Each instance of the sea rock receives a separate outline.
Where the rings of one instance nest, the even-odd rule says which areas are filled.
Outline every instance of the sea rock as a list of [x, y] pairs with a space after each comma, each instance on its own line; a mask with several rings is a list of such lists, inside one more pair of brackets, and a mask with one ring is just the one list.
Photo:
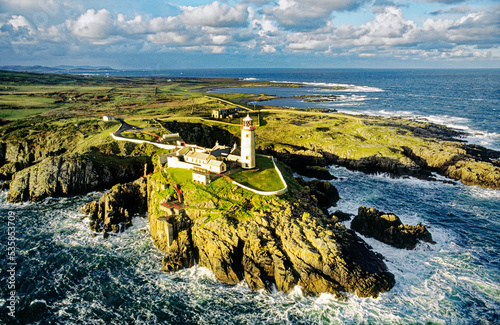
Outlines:
[[[242, 219], [232, 218], [230, 214], [214, 218], [206, 208], [200, 208], [191, 204], [188, 194], [181, 208], [171, 211], [166, 217], [164, 212], [159, 212], [158, 205], [162, 199], [159, 193], [161, 186], [150, 178], [148, 186], [148, 213], [152, 238], [155, 245], [167, 254], [163, 261], [163, 269], [170, 271], [193, 265], [195, 260], [202, 266], [209, 268], [220, 282], [231, 284], [236, 284], [244, 280], [253, 291], [263, 289], [271, 291], [275, 288], [280, 291], [289, 292], [299, 285], [305, 294], [317, 295], [323, 292], [328, 292], [344, 298], [346, 292], [355, 293], [360, 297], [376, 296], [391, 289], [395, 282], [394, 276], [389, 272], [381, 256], [375, 252], [353, 232], [337, 222], [336, 218], [328, 218], [319, 207], [317, 201], [311, 198], [310, 189], [305, 188], [293, 194], [286, 200], [273, 198], [266, 209], [254, 212], [254, 217]], [[233, 187], [231, 200], [237, 200], [239, 188]]]
[[358, 215], [352, 221], [350, 228], [368, 237], [372, 237], [385, 243], [398, 248], [407, 249], [414, 249], [420, 240], [425, 242], [434, 243], [432, 236], [425, 225], [420, 224], [415, 226], [403, 224], [398, 216], [388, 213], [381, 212], [374, 208], [369, 208], [361, 206], [358, 210]]
[[317, 201], [318, 206], [322, 209], [325, 214], [328, 214], [328, 209], [333, 206], [335, 206], [340, 199], [339, 193], [338, 192], [334, 185], [333, 186], [330, 182], [317, 180], [306, 181], [301, 178], [297, 178], [298, 182], [303, 186], [307, 186], [310, 191], [310, 194], [313, 199]]
[[336, 210], [332, 215], [332, 217], [338, 218], [336, 219], [340, 222], [348, 221], [351, 220], [354, 215], [350, 214], [351, 213], [346, 213], [342, 211], [338, 210]]
[[47, 197], [69, 196], [107, 188], [117, 183], [131, 181], [143, 175], [145, 163], [149, 165], [149, 158], [140, 157], [128, 158], [114, 158], [91, 154], [83, 155], [75, 154], [62, 156], [46, 158], [39, 163], [24, 169], [15, 174], [10, 184], [10, 188], [7, 197], [8, 201], [14, 203], [28, 200], [33, 201], [39, 201]]
[[90, 202], [82, 207], [82, 212], [89, 215], [90, 220], [89, 225], [90, 229], [96, 232], [121, 232], [132, 225], [132, 217], [138, 213], [145, 213], [147, 210], [147, 178], [141, 177], [135, 181], [124, 184], [118, 184], [108, 191], [100, 198], [98, 202], [94, 201]]

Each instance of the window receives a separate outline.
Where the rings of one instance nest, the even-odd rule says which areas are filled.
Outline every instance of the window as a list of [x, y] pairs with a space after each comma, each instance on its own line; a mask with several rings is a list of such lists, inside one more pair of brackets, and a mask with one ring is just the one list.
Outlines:
[[247, 133], [246, 136], [248, 139], [250, 136], [250, 134]]

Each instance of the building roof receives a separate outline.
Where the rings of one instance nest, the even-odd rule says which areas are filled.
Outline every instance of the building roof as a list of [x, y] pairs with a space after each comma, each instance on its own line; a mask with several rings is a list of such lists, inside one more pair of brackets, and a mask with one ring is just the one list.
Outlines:
[[244, 118], [243, 121], [253, 121], [253, 120], [249, 115], [249, 114], [246, 115], [248, 116]]
[[206, 161], [210, 156], [210, 154], [199, 152], [189, 152], [184, 156], [196, 159], [198, 159]]
[[207, 165], [219, 167], [224, 165], [224, 162], [222, 161], [217, 160], [213, 159], [211, 159], [207, 164]]
[[189, 147], [186, 147], [182, 148], [179, 150], [177, 152], [178, 155], [186, 155], [190, 150], [191, 152], [191, 148]]

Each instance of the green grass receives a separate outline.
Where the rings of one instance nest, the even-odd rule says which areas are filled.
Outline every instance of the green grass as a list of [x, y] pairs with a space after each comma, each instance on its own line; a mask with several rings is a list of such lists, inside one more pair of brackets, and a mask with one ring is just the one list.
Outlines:
[[7, 120], [16, 120], [23, 119], [27, 117], [43, 113], [51, 109], [45, 109], [41, 108], [39, 109], [0, 109], [0, 119]]
[[192, 177], [192, 171], [190, 170], [179, 168], [172, 168], [170, 167], [166, 169], [168, 176], [178, 184], [182, 185], [186, 185], [187, 183], [191, 183]]
[[20, 95], [8, 94], [10, 95], [0, 95], [0, 107], [13, 107], [28, 108], [47, 107], [51, 107], [55, 100], [51, 98], [40, 97], [36, 96]]
[[284, 185], [279, 176], [279, 175], [274, 167], [272, 160], [269, 158], [261, 156], [256, 156], [256, 169], [248, 170], [243, 170], [234, 174], [230, 174], [230, 177], [235, 181], [249, 187], [262, 191], [274, 191], [282, 189]]

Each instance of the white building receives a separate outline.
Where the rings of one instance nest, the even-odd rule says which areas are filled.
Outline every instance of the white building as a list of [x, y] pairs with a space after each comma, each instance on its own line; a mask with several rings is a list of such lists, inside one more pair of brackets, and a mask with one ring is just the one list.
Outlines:
[[247, 117], [243, 119], [243, 123], [241, 127], [241, 157], [240, 161], [242, 168], [249, 169], [255, 168], [256, 164], [255, 153], [255, 127], [253, 124], [253, 120], [248, 114]]
[[222, 161], [217, 159], [209, 153], [205, 152], [198, 151], [194, 148], [190, 147], [184, 147], [176, 152], [176, 155], [167, 157], [167, 163], [168, 167], [188, 169], [191, 170], [195, 168], [211, 172], [220, 174], [225, 172], [227, 168], [226, 164]]
[[[194, 170], [200, 173], [214, 173], [221, 174], [227, 171], [227, 166], [225, 161], [232, 161], [239, 162], [243, 168], [248, 169], [256, 168], [255, 147], [255, 128], [253, 124], [253, 119], [248, 115], [243, 120], [241, 127], [241, 154], [239, 154], [237, 146], [232, 147], [227, 147], [218, 143], [212, 148], [204, 148], [193, 145], [186, 145], [173, 154], [164, 155], [160, 156], [160, 162], [162, 165], [166, 162], [168, 167]], [[199, 175], [193, 175], [193, 180], [202, 183], [207, 182]]]

